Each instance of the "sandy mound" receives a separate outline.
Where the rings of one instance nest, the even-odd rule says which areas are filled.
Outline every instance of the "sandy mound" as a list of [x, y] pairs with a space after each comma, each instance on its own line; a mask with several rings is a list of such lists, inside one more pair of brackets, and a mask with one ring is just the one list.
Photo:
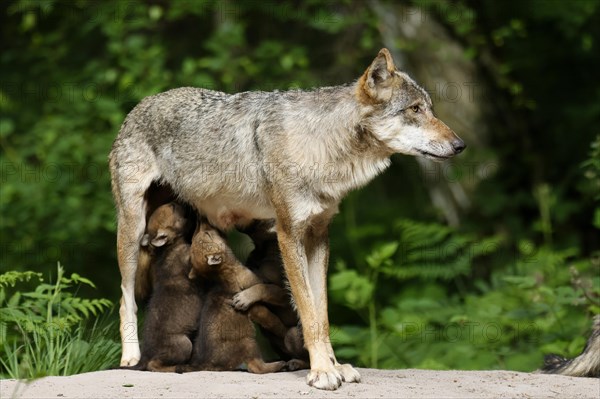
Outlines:
[[259, 375], [242, 372], [197, 372], [182, 375], [116, 370], [89, 373], [66, 377], [47, 377], [27, 384], [12, 380], [0, 380], [0, 397], [45, 398], [196, 398], [203, 397], [230, 398], [264, 398], [275, 397], [298, 398], [429, 398], [433, 397], [458, 398], [600, 398], [600, 379], [580, 378], [501, 371], [440, 371], [418, 370], [386, 370], [360, 369], [364, 381], [359, 384], [344, 384], [341, 389], [333, 392], [316, 390], [307, 386], [304, 381], [306, 371]]

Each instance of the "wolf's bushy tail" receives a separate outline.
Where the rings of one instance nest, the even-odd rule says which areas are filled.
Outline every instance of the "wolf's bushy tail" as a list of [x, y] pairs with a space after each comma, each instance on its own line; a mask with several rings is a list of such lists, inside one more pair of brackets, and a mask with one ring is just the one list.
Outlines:
[[596, 315], [594, 319], [591, 334], [582, 353], [574, 359], [567, 359], [555, 354], [547, 355], [544, 360], [544, 365], [540, 372], [548, 374], [559, 374], [568, 376], [583, 377], [593, 377], [600, 378], [600, 315]]

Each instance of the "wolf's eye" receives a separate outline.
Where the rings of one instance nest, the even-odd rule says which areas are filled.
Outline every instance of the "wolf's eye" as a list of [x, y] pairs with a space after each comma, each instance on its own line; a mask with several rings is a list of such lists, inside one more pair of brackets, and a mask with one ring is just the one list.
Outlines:
[[421, 108], [417, 105], [415, 105], [410, 107], [413, 112], [417, 113], [421, 112]]

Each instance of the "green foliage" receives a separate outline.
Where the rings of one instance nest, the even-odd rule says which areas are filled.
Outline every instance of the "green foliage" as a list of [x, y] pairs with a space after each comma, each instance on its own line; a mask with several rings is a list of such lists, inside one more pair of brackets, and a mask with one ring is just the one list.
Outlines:
[[[46, 375], [67, 375], [107, 368], [116, 364], [121, 346], [112, 337], [117, 327], [114, 322], [102, 327], [97, 321], [98, 317], [113, 305], [108, 299], [86, 299], [77, 297], [69, 291], [82, 285], [94, 286], [91, 281], [74, 273], [69, 277], [65, 277], [63, 268], [59, 265], [57, 269], [56, 282], [52, 284], [44, 283], [40, 273], [11, 271], [0, 275], [0, 367], [0, 375], [12, 378], [34, 378]], [[15, 290], [15, 284], [28, 282], [36, 277], [39, 282], [33, 291]], [[90, 326], [89, 320], [95, 320]]]
[[[591, 197], [597, 202], [594, 210], [593, 225], [596, 229], [600, 229], [600, 133], [591, 144], [589, 158], [583, 162], [582, 166], [584, 170], [584, 176], [586, 180], [582, 184], [582, 192], [586, 194], [586, 196]], [[596, 255], [600, 256], [597, 250]]]
[[[589, 324], [585, 314], [599, 313], [600, 279], [597, 274], [599, 263], [577, 258], [577, 251], [572, 249], [557, 251], [523, 242], [514, 260], [502, 269], [493, 270], [490, 278], [475, 278], [475, 269], [489, 261], [490, 257], [502, 257], [502, 240], [491, 237], [478, 242], [444, 226], [400, 221], [400, 238], [396, 243], [377, 246], [365, 260], [362, 272], [350, 270], [340, 260], [330, 280], [331, 302], [353, 309], [352, 323], [333, 328], [332, 339], [338, 350], [339, 356], [362, 366], [390, 368], [407, 367], [442, 369], [487, 369], [504, 368], [529, 371], [541, 366], [542, 353], [556, 352], [573, 357], [582, 349]], [[397, 247], [409, 248], [410, 252], [398, 254]], [[468, 281], [460, 277], [467, 275]]]
[[36, 278], [41, 282], [42, 277], [41, 273], [29, 271], [24, 272], [14, 271], [8, 271], [0, 276], [0, 286], [2, 290], [0, 293], [0, 299], [3, 299], [4, 292], [4, 288], [9, 286], [13, 287], [19, 282], [29, 282], [31, 279]]
[[[357, 270], [348, 270], [344, 262], [340, 261], [336, 266], [336, 272], [330, 277], [330, 293], [333, 302], [345, 305], [364, 318], [366, 326], [344, 326], [342, 330], [350, 333], [339, 336], [337, 331], [333, 339], [342, 339], [341, 344], [352, 344], [353, 349], [343, 346], [341, 355], [349, 356], [361, 364], [376, 367], [380, 366], [380, 360], [387, 361], [381, 349], [386, 339], [386, 319], [399, 299], [393, 287], [416, 278], [446, 281], [456, 279], [470, 272], [473, 259], [497, 251], [500, 242], [499, 238], [491, 238], [478, 243], [465, 235], [455, 234], [451, 228], [437, 224], [426, 224], [408, 220], [401, 220], [395, 223], [398, 241], [376, 245], [370, 254], [366, 255], [364, 264], [359, 264]], [[418, 308], [420, 303], [429, 304], [434, 302], [430, 296], [428, 299], [414, 300], [411, 306]], [[350, 336], [357, 338], [349, 343]], [[366, 345], [364, 349], [359, 348]]]

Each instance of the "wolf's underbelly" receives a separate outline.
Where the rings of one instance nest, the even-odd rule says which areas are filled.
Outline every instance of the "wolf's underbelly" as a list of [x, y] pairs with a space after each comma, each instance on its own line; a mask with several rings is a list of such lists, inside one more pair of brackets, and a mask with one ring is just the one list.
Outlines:
[[211, 225], [223, 231], [232, 229], [237, 226], [242, 227], [248, 224], [255, 219], [273, 219], [276, 215], [272, 205], [266, 194], [257, 190], [246, 192], [239, 190], [239, 186], [236, 187], [226, 186], [216, 192], [209, 192], [201, 189], [202, 185], [198, 185], [195, 190], [175, 190], [180, 199], [194, 206], [201, 216], [206, 217]]
[[272, 219], [276, 217], [274, 209], [269, 201], [257, 201], [254, 199], [247, 199], [245, 202], [242, 198], [228, 201], [227, 199], [220, 197], [201, 200], [194, 203], [195, 206], [201, 214], [205, 216], [212, 225], [222, 230], [228, 230], [237, 226], [244, 226], [250, 223], [254, 219]]
[[[185, 154], [178, 154], [167, 161], [168, 157], [163, 154], [159, 157], [159, 168], [161, 172], [161, 181], [169, 184], [180, 199], [194, 206], [201, 215], [207, 218], [212, 225], [222, 230], [227, 230], [237, 226], [243, 226], [254, 219], [271, 219], [275, 217], [275, 212], [266, 191], [267, 184], [262, 170], [256, 162], [252, 163], [248, 158], [248, 154], [240, 154], [233, 160], [225, 160], [226, 156], [216, 157], [215, 153], [200, 152], [202, 156], [200, 160]], [[233, 152], [222, 151], [231, 157]], [[253, 169], [247, 166], [242, 167], [239, 165], [252, 165]]]

